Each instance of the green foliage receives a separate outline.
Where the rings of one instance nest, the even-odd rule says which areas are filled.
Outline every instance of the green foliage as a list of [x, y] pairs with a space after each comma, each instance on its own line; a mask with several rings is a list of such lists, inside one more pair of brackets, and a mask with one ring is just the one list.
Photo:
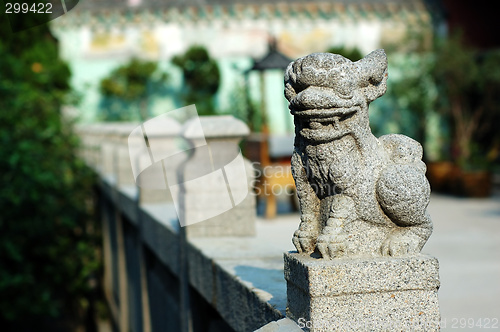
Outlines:
[[467, 46], [462, 42], [460, 34], [456, 34], [445, 40], [441, 40], [437, 43], [435, 53], [435, 64], [432, 72], [439, 90], [439, 97], [437, 107], [450, 121], [453, 132], [453, 158], [464, 168], [474, 167], [471, 162], [479, 156], [483, 156], [491, 149], [500, 147], [500, 136], [495, 125], [500, 119], [500, 52], [479, 53], [479, 51]]
[[325, 52], [330, 53], [337, 54], [341, 55], [350, 60], [354, 62], [359, 60], [364, 57], [363, 56], [359, 50], [358, 48], [354, 48], [336, 47], [331, 47]]
[[480, 66], [481, 74], [483, 78], [479, 84], [484, 96], [483, 102], [484, 106], [484, 117], [474, 135], [474, 140], [481, 146], [488, 148], [492, 160], [500, 154], [500, 132], [497, 127], [497, 124], [500, 123], [500, 50], [494, 50], [482, 54], [478, 59]]
[[73, 156], [78, 142], [60, 115], [60, 106], [68, 101], [70, 68], [58, 58], [57, 43], [45, 25], [13, 34], [4, 24], [0, 48], [0, 146], [0, 175], [2, 186], [0, 192], [0, 313], [0, 324], [3, 331], [51, 331], [53, 327], [47, 327], [47, 321], [65, 319], [77, 316], [81, 311], [86, 295], [89, 291], [88, 278], [100, 267], [96, 252], [98, 246], [97, 231], [91, 215], [92, 175], [82, 162]]
[[388, 86], [386, 94], [381, 101], [385, 106], [390, 108], [390, 114], [383, 121], [393, 121], [398, 124], [400, 130], [405, 134], [415, 139], [425, 146], [427, 137], [426, 132], [428, 117], [435, 107], [437, 94], [435, 81], [431, 73], [434, 63], [434, 57], [428, 53], [417, 54], [411, 53], [402, 53], [404, 54], [393, 55], [389, 60], [390, 64]]
[[[425, 144], [427, 136], [427, 127], [429, 116], [437, 111], [446, 123], [442, 127], [439, 139], [451, 140], [451, 147], [444, 151], [442, 158], [451, 158], [464, 168], [483, 168], [488, 163], [485, 157], [491, 151], [500, 149], [500, 135], [494, 126], [500, 121], [500, 51], [481, 52], [463, 44], [459, 34], [443, 39], [437, 39], [432, 47], [427, 47], [427, 39], [415, 32], [410, 32], [405, 45], [401, 45], [404, 51], [391, 55], [387, 95], [373, 103], [375, 107], [383, 110], [383, 123], [397, 123], [398, 127], [406, 134]], [[451, 138], [444, 138], [447, 134], [447, 128], [451, 128]], [[377, 124], [377, 120], [371, 122]]]
[[247, 124], [252, 132], [261, 132], [264, 125], [264, 121], [263, 117], [262, 112], [259, 111], [259, 106], [257, 102], [251, 99], [247, 86], [242, 82], [240, 82], [235, 84], [234, 88], [231, 94], [229, 111], [228, 109], [227, 114], [231, 114], [238, 118]]
[[168, 75], [162, 72], [158, 72], [158, 66], [157, 62], [143, 61], [135, 58], [126, 64], [112, 71], [109, 76], [101, 80], [100, 85], [100, 91], [103, 97], [100, 106], [101, 119], [105, 121], [116, 121], [145, 120], [149, 117], [148, 110], [148, 98], [160, 91], [168, 80]]
[[182, 70], [185, 87], [185, 92], [183, 96], [183, 102], [187, 105], [192, 104], [196, 104], [197, 110], [200, 115], [212, 115], [217, 113], [214, 104], [214, 96], [219, 88], [220, 80], [220, 73], [219, 68], [215, 60], [211, 58], [206, 49], [201, 46], [191, 46], [184, 55], [176, 56], [172, 59], [173, 64], [177, 66]]

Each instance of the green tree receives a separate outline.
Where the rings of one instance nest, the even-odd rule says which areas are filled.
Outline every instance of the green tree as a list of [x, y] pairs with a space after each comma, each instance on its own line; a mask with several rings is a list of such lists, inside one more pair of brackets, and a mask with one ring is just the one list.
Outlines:
[[141, 60], [134, 58], [126, 64], [117, 68], [111, 72], [109, 76], [101, 80], [100, 85], [100, 91], [102, 95], [100, 106], [100, 118], [105, 121], [116, 121], [145, 120], [149, 118], [148, 106], [150, 97], [161, 91], [168, 79], [168, 74], [158, 71], [158, 64], [155, 62]]
[[436, 85], [433, 77], [431, 71], [434, 65], [434, 57], [430, 52], [424, 53], [403, 53], [393, 57], [390, 60], [393, 71], [390, 71], [390, 78], [387, 91], [385, 98], [386, 103], [392, 108], [392, 117], [399, 124], [402, 131], [407, 135], [413, 138], [425, 146], [427, 137], [427, 124], [430, 112], [435, 109], [436, 97]]
[[208, 52], [204, 47], [195, 45], [189, 48], [184, 55], [175, 56], [172, 60], [173, 64], [177, 66], [182, 70], [185, 87], [185, 91], [183, 95], [183, 100], [187, 105], [192, 104], [196, 104], [197, 110], [200, 115], [212, 115], [217, 113], [215, 109], [214, 101], [214, 97], [219, 87], [220, 81], [220, 73], [219, 68], [215, 60], [211, 58]]
[[341, 55], [350, 60], [354, 62], [359, 60], [364, 57], [361, 53], [358, 48], [348, 48], [340, 46], [341, 47], [331, 47], [325, 52], [330, 53], [337, 54]]
[[455, 161], [463, 168], [469, 168], [484, 167], [486, 153], [494, 146], [498, 147], [500, 137], [496, 125], [500, 119], [499, 95], [500, 91], [500, 52], [481, 53], [477, 50], [464, 44], [459, 33], [448, 38], [437, 42], [435, 53], [435, 63], [432, 72], [439, 90], [437, 108], [449, 119], [452, 130], [452, 155]]
[[[59, 328], [53, 323], [77, 319], [88, 305], [87, 297], [91, 290], [88, 280], [99, 268], [97, 229], [91, 214], [92, 175], [82, 162], [74, 157], [78, 142], [60, 113], [61, 106], [68, 101], [70, 72], [69, 68], [58, 56], [57, 43], [46, 25], [12, 34], [3, 17], [0, 17], [0, 30], [2, 34], [0, 45], [0, 175], [2, 185], [0, 191], [0, 305], [0, 326], [3, 331], [44, 331], [71, 330], [69, 324]], [[30, 20], [30, 15], [26, 14], [23, 19]]]
[[478, 60], [481, 67], [481, 71], [483, 78], [481, 85], [481, 90], [484, 94], [484, 118], [479, 125], [474, 135], [474, 139], [477, 145], [483, 147], [483, 152], [488, 152], [488, 158], [491, 162], [496, 159], [497, 163], [496, 168], [500, 167], [497, 162], [500, 161], [500, 132], [497, 128], [497, 124], [500, 123], [500, 50], [496, 49], [479, 55]]
[[236, 82], [231, 93], [229, 107], [224, 113], [233, 115], [246, 123], [252, 132], [261, 132], [264, 125], [264, 121], [262, 112], [259, 112], [259, 103], [252, 99], [248, 92], [248, 83]]

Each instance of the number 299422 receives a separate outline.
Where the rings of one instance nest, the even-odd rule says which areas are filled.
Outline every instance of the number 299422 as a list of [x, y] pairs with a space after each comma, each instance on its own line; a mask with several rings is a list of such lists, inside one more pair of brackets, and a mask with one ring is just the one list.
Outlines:
[[47, 3], [43, 2], [37, 3], [5, 3], [5, 13], [8, 14], [31, 13], [36, 14], [52, 13], [52, 4], [48, 2]]

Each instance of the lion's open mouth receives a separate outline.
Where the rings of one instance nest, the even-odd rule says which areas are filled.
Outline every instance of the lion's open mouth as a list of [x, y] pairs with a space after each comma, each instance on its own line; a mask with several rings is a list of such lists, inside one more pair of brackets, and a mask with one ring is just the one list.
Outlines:
[[319, 109], [312, 109], [297, 111], [292, 112], [293, 115], [301, 118], [302, 120], [303, 128], [315, 130], [327, 129], [331, 130], [335, 130], [339, 129], [339, 125], [340, 123], [349, 119], [355, 115], [361, 108], [357, 106], [347, 108]]

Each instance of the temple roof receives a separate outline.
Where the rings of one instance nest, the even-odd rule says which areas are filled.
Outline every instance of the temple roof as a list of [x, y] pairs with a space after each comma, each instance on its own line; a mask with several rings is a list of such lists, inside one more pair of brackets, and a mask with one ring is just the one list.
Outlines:
[[281, 69], [285, 70], [289, 64], [292, 60], [277, 50], [276, 43], [274, 39], [270, 44], [268, 53], [260, 60], [254, 60], [254, 63], [252, 67], [249, 71], [255, 70], [259, 71], [263, 71], [271, 69]]
[[71, 26], [85, 24], [95, 24], [114, 25], [129, 22], [150, 22], [158, 20], [183, 23], [215, 20], [248, 19], [294, 18], [307, 19], [326, 19], [339, 18], [356, 20], [370, 18], [386, 19], [390, 18], [405, 21], [410, 17], [422, 21], [429, 21], [429, 12], [427, 4], [430, 0], [290, 0], [286, 1], [260, 0], [83, 0], [72, 11], [74, 15], [64, 15], [54, 24]]
[[[220, 5], [224, 6], [239, 5], [252, 5], [273, 4], [278, 3], [281, 1], [265, 0], [86, 0], [81, 2], [77, 5], [80, 9], [92, 7], [97, 8], [101, 8], [132, 7], [150, 7], [154, 6], [169, 7], [210, 6]], [[297, 3], [301, 4], [308, 3], [335, 3], [347, 5], [371, 4], [376, 5], [393, 3], [391, 4], [401, 4], [406, 5], [422, 1], [414, 0], [288, 0], [280, 2], [291, 4], [289, 3]]]

